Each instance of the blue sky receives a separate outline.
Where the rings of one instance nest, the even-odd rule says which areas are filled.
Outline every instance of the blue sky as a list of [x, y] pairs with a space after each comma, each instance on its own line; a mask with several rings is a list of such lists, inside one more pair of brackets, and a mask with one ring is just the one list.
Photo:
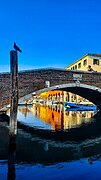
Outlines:
[[9, 53], [13, 48], [13, 42], [15, 41], [20, 48], [22, 49], [23, 53], [19, 53], [19, 70], [30, 69], [51, 67], [64, 68], [87, 53], [101, 53], [101, 0], [14, 0], [4, 0], [0, 2], [0, 65], [0, 72], [9, 71], [10, 61]]

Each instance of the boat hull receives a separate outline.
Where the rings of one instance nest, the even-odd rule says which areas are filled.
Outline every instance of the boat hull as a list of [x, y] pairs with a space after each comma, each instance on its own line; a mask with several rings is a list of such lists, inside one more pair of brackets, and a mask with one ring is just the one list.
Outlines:
[[81, 109], [81, 111], [85, 110], [86, 111], [87, 110], [91, 111], [89, 110], [95, 110], [98, 108], [94, 105], [88, 105], [78, 104], [70, 102], [66, 102], [65, 101], [64, 106], [68, 111], [76, 110], [74, 111], [80, 111]]

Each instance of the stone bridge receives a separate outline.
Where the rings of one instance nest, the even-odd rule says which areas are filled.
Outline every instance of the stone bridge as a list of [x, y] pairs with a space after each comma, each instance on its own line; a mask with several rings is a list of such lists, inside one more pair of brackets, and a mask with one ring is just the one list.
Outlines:
[[[74, 71], [69, 70], [48, 68], [46, 69], [39, 69], [23, 71], [19, 72], [18, 78], [19, 80], [18, 86], [19, 84], [19, 99], [27, 95], [32, 96], [32, 93], [35, 92], [36, 94], [47, 91], [52, 90], [57, 90], [55, 89], [62, 90], [63, 90], [77, 94], [91, 101], [95, 104], [101, 108], [101, 73], [95, 72]], [[4, 107], [8, 104], [10, 103], [10, 73], [0, 73], [0, 109]], [[46, 89], [46, 85], [48, 84], [48, 86]]]

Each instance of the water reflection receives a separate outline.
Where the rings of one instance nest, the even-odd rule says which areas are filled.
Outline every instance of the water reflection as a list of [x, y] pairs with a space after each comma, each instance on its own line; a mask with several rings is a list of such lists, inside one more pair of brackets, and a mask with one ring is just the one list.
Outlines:
[[7, 180], [15, 180], [16, 176], [15, 169], [15, 161], [16, 147], [16, 137], [14, 136], [9, 135], [9, 140], [8, 155], [8, 171]]
[[89, 123], [93, 121], [95, 119], [91, 118], [94, 116], [94, 111], [66, 111], [66, 109], [61, 105], [50, 106], [46, 106], [32, 105], [34, 106], [24, 107], [19, 107], [18, 115], [18, 119], [25, 123], [29, 123], [32, 126], [34, 126], [38, 128], [44, 129], [48, 129], [56, 131], [57, 130], [64, 130], [74, 128], [79, 126], [83, 124], [84, 123]]
[[[32, 135], [29, 128], [29, 134], [26, 128], [18, 128], [18, 133], [16, 138], [9, 138], [9, 131], [7, 126], [0, 125], [0, 160], [8, 160], [8, 172], [5, 170], [8, 180], [22, 179], [24, 177], [27, 179], [33, 179], [37, 169], [37, 177], [45, 179], [45, 177], [50, 180], [50, 169], [51, 171], [51, 175], [53, 175], [52, 179], [56, 179], [60, 170], [61, 165], [61, 177], [66, 177], [63, 179], [67, 179], [69, 172], [71, 172], [74, 180], [76, 175], [80, 173], [80, 168], [83, 166], [82, 173], [85, 171], [86, 173], [86, 167], [90, 167], [90, 173], [94, 165], [91, 169], [91, 166], [96, 160], [98, 164], [101, 159], [101, 116], [98, 117], [94, 123], [82, 123], [82, 126], [76, 127], [67, 131], [64, 135], [63, 131], [60, 135], [55, 132], [54, 134], [59, 137], [59, 141], [57, 140], [47, 138], [47, 133], [44, 138], [39, 136], [36, 134]], [[27, 111], [25, 120], [27, 116], [32, 118], [34, 116], [31, 112], [30, 108], [20, 108], [20, 113], [24, 113], [25, 109]], [[74, 140], [75, 138], [79, 139], [80, 137], [81, 141], [77, 141], [75, 142], [69, 140]], [[74, 170], [75, 164], [77, 162], [77, 168], [75, 173]], [[38, 106], [37, 111], [40, 115], [40, 109]], [[82, 160], [82, 166], [77, 160]], [[73, 117], [77, 116], [72, 111]], [[79, 111], [80, 118], [84, 118], [86, 117], [81, 117], [81, 113]], [[44, 176], [42, 176], [44, 169], [45, 171]], [[4, 174], [3, 178], [0, 179], [6, 179]], [[67, 137], [67, 140], [65, 141], [64, 137]], [[71, 165], [71, 171], [68, 169]], [[34, 112], [37, 118], [36, 111]], [[61, 141], [63, 136], [64, 141]], [[55, 175], [57, 176], [54, 176], [54, 171], [56, 172]], [[84, 159], [84, 158], [86, 158], [86, 163]], [[0, 161], [0, 167], [2, 166]], [[100, 173], [100, 165], [99, 167], [99, 171]], [[59, 169], [58, 174], [57, 169]], [[90, 119], [92, 118], [87, 118]], [[86, 142], [85, 140], [86, 137]], [[78, 178], [79, 180], [79, 175]]]
[[[59, 141], [49, 140], [45, 138], [42, 138], [36, 135], [32, 135], [24, 130], [22, 129], [18, 129], [17, 139], [12, 138], [7, 141], [8, 135], [6, 134], [6, 138], [5, 140], [3, 136], [1, 136], [0, 141], [0, 145], [1, 144], [3, 140], [4, 143], [0, 147], [0, 156], [1, 154], [0, 161], [1, 159], [3, 160], [8, 159], [8, 179], [14, 179], [15, 177], [15, 163], [19, 164], [33, 164], [40, 163], [46, 165], [53, 164], [59, 162], [66, 162], [72, 160], [76, 160], [82, 158], [88, 158], [89, 163], [92, 161], [96, 161], [97, 159], [101, 159], [101, 130], [100, 132], [100, 136], [96, 138], [96, 134], [95, 132], [95, 137], [87, 139], [86, 141], [76, 142], [65, 141], [63, 142]], [[4, 130], [6, 132], [7, 127], [6, 129], [5, 126], [1, 132], [0, 130], [0, 135], [1, 135]], [[6, 143], [9, 144], [9, 147], [5, 146]], [[75, 135], [76, 137], [76, 132]]]

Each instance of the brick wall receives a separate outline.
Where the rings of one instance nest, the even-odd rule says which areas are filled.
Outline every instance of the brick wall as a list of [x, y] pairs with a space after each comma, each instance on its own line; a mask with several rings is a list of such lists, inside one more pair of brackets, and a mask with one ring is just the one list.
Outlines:
[[[94, 73], [78, 71], [74, 71], [57, 69], [39, 69], [37, 70], [32, 70], [19, 72], [19, 84], [18, 82], [19, 88], [19, 97], [23, 97], [23, 96], [38, 90], [45, 88], [45, 81], [50, 81], [50, 85], [52, 86], [62, 84], [70, 83], [74, 83], [75, 81], [73, 77], [73, 74], [82, 74], [82, 80], [80, 81], [83, 85], [84, 84], [95, 86], [101, 88], [101, 73]], [[8, 105], [10, 101], [10, 74], [8, 73], [3, 73], [1, 74], [0, 75], [0, 108], [4, 107], [7, 103]]]

